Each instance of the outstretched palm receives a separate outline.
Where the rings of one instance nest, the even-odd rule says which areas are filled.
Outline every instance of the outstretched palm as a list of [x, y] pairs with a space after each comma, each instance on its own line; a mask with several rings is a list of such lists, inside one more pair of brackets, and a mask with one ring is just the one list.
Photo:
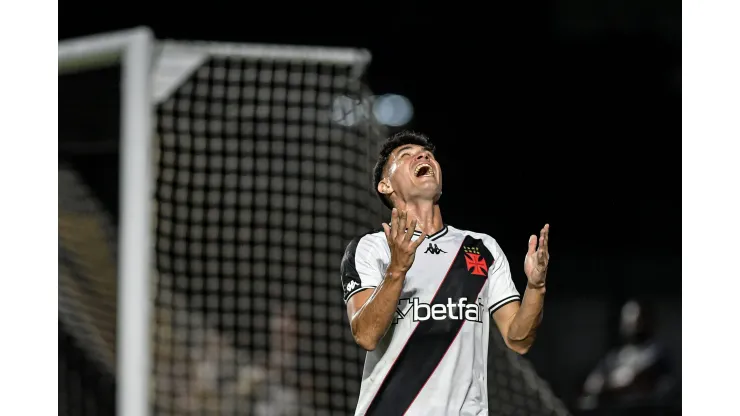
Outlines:
[[546, 224], [540, 233], [539, 242], [539, 247], [537, 237], [534, 235], [530, 236], [529, 242], [528, 251], [525, 257], [524, 265], [524, 269], [530, 285], [537, 287], [543, 287], [545, 284], [546, 276], [549, 263], [548, 241], [549, 235], [549, 224]]

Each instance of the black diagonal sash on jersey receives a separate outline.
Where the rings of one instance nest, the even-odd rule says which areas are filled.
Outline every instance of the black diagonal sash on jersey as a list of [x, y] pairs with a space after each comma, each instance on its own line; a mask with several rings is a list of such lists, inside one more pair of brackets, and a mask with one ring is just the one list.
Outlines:
[[[366, 415], [378, 415], [387, 416], [402, 415], [410, 406], [433, 373], [455, 339], [465, 321], [452, 319], [437, 321], [429, 319], [418, 324], [386, 376], [368, 409]], [[481, 241], [468, 236], [464, 241], [430, 304], [447, 304], [450, 297], [455, 304], [461, 298], [467, 298], [467, 303], [475, 303], [487, 279], [487, 269], [481, 267], [480, 259], [484, 259], [486, 267], [491, 267], [494, 258]], [[471, 263], [476, 265], [468, 268]]]

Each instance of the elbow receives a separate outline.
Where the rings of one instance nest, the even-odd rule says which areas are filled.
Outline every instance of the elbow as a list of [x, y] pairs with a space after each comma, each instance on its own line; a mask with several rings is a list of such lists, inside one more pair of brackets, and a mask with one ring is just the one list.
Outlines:
[[507, 343], [508, 348], [520, 355], [524, 355], [528, 353], [532, 345], [532, 339], [527, 339], [519, 341], [508, 339], [506, 345]]
[[377, 347], [377, 340], [369, 336], [363, 331], [357, 328], [357, 326], [353, 320], [352, 327], [352, 335], [354, 340], [356, 344], [362, 348], [367, 351], [374, 351]]
[[510, 349], [520, 355], [524, 355], [527, 354], [530, 348], [529, 346], [510, 346]]
[[377, 342], [375, 342], [366, 338], [355, 336], [354, 338], [356, 343], [362, 348], [367, 351], [369, 352], [375, 350], [377, 347]]

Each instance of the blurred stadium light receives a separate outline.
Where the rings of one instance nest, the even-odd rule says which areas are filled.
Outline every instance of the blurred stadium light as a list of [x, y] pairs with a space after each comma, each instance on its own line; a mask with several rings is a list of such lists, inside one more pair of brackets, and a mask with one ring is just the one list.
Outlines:
[[409, 99], [401, 95], [395, 94], [386, 94], [376, 98], [373, 104], [373, 113], [377, 121], [387, 126], [391, 126], [396, 127], [405, 125], [413, 118], [413, 107]]
[[363, 120], [368, 120], [372, 114], [374, 121], [383, 125], [391, 127], [400, 127], [406, 125], [412, 120], [414, 112], [412, 103], [407, 97], [396, 94], [383, 94], [385, 95], [374, 96], [357, 99], [346, 96], [339, 96], [334, 98], [332, 109], [332, 120], [339, 125], [349, 127], [353, 126]]

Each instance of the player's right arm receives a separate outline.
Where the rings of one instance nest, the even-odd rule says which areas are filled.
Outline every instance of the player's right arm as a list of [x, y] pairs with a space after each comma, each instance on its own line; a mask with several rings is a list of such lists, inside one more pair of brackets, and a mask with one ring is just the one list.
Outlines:
[[[424, 230], [416, 241], [411, 241], [417, 222], [415, 218], [410, 224], [406, 233], [407, 214], [393, 209], [391, 225], [383, 224], [384, 230], [391, 254], [390, 264], [374, 290], [362, 290], [350, 297], [347, 301], [347, 312], [353, 336], [357, 344], [366, 350], [373, 351], [390, 326], [401, 294], [406, 273], [411, 267], [413, 263], [416, 249], [426, 237]], [[353, 271], [359, 276], [363, 268], [343, 267], [343, 280], [348, 270]]]

